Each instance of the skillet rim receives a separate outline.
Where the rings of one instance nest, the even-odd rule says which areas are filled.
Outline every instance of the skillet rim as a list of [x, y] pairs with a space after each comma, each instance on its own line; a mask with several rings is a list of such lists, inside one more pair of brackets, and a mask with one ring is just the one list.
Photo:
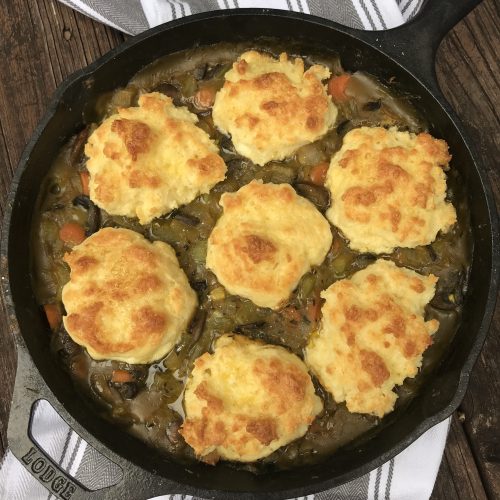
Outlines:
[[[129, 39], [88, 66], [70, 75], [56, 90], [43, 117], [35, 129], [19, 160], [11, 185], [6, 205], [1, 237], [1, 263], [2, 289], [18, 350], [18, 361], [20, 357], [19, 349], [31, 357], [18, 324], [12, 295], [10, 291], [8, 258], [12, 216], [20, 181], [28, 163], [30, 155], [43, 132], [55, 114], [63, 97], [72, 87], [82, 83], [101, 67], [133, 46], [161, 32], [173, 29], [180, 25], [189, 24], [221, 17], [270, 15], [280, 18], [288, 18], [313, 24], [318, 24], [329, 29], [357, 39], [370, 50], [374, 50], [393, 61], [403, 71], [425, 88], [447, 115], [447, 120], [460, 136], [474, 163], [474, 168], [482, 187], [492, 231], [491, 236], [492, 262], [488, 295], [482, 320], [466, 360], [461, 369], [458, 384], [453, 398], [449, 404], [440, 411], [427, 417], [402, 440], [387, 452], [335, 480], [328, 480], [307, 486], [309, 493], [323, 490], [341, 484], [375, 468], [396, 455], [419, 437], [425, 431], [451, 414], [463, 399], [471, 371], [485, 340], [495, 305], [499, 270], [499, 249], [498, 222], [492, 193], [484, 166], [477, 159], [459, 121], [440, 92], [431, 89], [410, 69], [366, 39], [366, 32], [351, 29], [328, 20], [307, 14], [271, 9], [234, 9], [227, 11], [215, 11], [198, 14], [166, 23]], [[34, 361], [30, 359], [31, 366], [38, 374], [50, 396], [50, 402], [70, 425], [91, 444], [106, 456], [120, 459], [119, 464], [127, 463], [146, 471], [142, 467], [114, 452], [85, 429], [64, 407], [63, 403], [57, 399], [39, 371]], [[274, 491], [269, 498], [282, 498], [284, 494], [289, 496], [298, 493], [304, 494], [302, 490], [293, 489]], [[222, 490], [198, 490], [203, 492], [215, 491], [224, 494]], [[226, 492], [227, 498], [231, 498], [231, 492]]]

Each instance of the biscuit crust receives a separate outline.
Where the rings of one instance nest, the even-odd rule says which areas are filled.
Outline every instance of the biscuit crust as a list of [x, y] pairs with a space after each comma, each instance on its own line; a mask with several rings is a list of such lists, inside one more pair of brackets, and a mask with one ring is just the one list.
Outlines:
[[207, 193], [217, 183], [225, 178], [226, 165], [218, 153], [218, 148], [204, 131], [195, 125], [199, 119], [183, 107], [176, 108], [169, 97], [159, 93], [150, 93], [140, 96], [138, 107], [122, 108], [114, 115], [105, 120], [91, 135], [85, 147], [85, 153], [88, 157], [87, 166], [90, 176], [89, 188], [91, 200], [111, 214], [139, 218], [140, 224], [145, 224], [181, 205], [188, 203], [202, 193]]
[[[306, 199], [298, 195], [289, 184], [266, 184], [254, 180], [236, 192], [223, 194], [220, 201], [224, 211], [213, 230], [208, 240], [206, 264], [216, 275], [219, 281], [229, 292], [249, 299], [259, 306], [277, 309], [285, 302], [298, 283], [300, 279], [312, 266], [321, 264], [332, 243], [332, 235], [328, 222], [318, 210]], [[307, 227], [307, 238], [303, 236]]]
[[431, 343], [431, 337], [437, 330], [440, 323], [436, 320], [424, 321], [424, 308], [434, 295], [437, 279], [434, 275], [424, 276], [405, 268], [398, 268], [393, 262], [379, 259], [375, 263], [356, 273], [349, 279], [337, 281], [321, 294], [325, 302], [322, 308], [322, 320], [319, 330], [311, 335], [306, 350], [306, 362], [321, 383], [333, 396], [336, 402], [346, 402], [349, 411], [370, 414], [381, 417], [393, 409], [397, 396], [393, 391], [394, 387], [403, 383], [405, 377], [415, 377], [422, 362], [422, 354]]
[[197, 306], [197, 298], [178, 262], [174, 251], [167, 243], [157, 242], [151, 243], [138, 233], [126, 229], [104, 228], [88, 238], [64, 257], [71, 269], [70, 280], [63, 289], [62, 298], [67, 314], [63, 319], [65, 328], [73, 340], [86, 348], [90, 356], [96, 360], [109, 359], [136, 364], [149, 363], [162, 358], [170, 351], [185, 330]]
[[289, 60], [287, 54], [281, 54], [278, 60], [268, 55], [254, 51], [249, 51], [242, 54], [225, 76], [225, 84], [217, 94], [213, 108], [213, 117], [215, 125], [226, 134], [231, 135], [233, 144], [237, 151], [260, 166], [272, 160], [281, 160], [292, 155], [297, 149], [320, 138], [332, 127], [337, 115], [337, 109], [328, 95], [322, 81], [330, 76], [330, 72], [325, 66], [315, 65], [304, 72], [304, 64], [302, 59]]
[[323, 407], [321, 400], [316, 394], [305, 364], [296, 356], [282, 347], [270, 345], [238, 335], [224, 335], [217, 340], [213, 354], [205, 353], [195, 361], [193, 370], [187, 384], [184, 399], [186, 418], [180, 432], [201, 460], [214, 464], [219, 458], [244, 462], [250, 462], [267, 456], [280, 447], [304, 435], [314, 419], [321, 411]]
[[451, 158], [445, 141], [436, 139], [426, 133], [415, 134], [377, 127], [361, 127], [346, 134], [342, 147], [332, 158], [325, 185], [331, 193], [331, 205], [326, 214], [329, 220], [342, 231], [349, 240], [351, 248], [362, 252], [389, 253], [396, 247], [414, 247], [432, 243], [439, 231], [447, 232], [456, 221], [456, 213], [452, 204], [445, 201], [446, 191], [446, 177], [444, 172]]

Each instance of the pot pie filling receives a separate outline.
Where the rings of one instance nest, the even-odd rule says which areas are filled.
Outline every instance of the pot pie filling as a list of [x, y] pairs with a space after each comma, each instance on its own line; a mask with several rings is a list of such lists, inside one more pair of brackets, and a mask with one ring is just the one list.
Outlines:
[[73, 340], [86, 348], [93, 359], [100, 360], [111, 359], [132, 364], [150, 363], [164, 357], [178, 341], [190, 322], [197, 306], [197, 296], [190, 286], [184, 272], [180, 269], [174, 250], [168, 244], [158, 241], [152, 243], [136, 232], [120, 228], [103, 228], [87, 238], [63, 258], [71, 270], [70, 279], [62, 291], [62, 299], [66, 312], [63, 320], [65, 328]]
[[391, 253], [396, 246], [412, 248], [432, 243], [439, 231], [447, 232], [457, 220], [454, 206], [445, 200], [446, 190], [446, 178], [444, 172], [451, 158], [445, 141], [436, 139], [426, 133], [415, 134], [398, 131], [395, 127], [388, 129], [380, 127], [361, 127], [352, 130], [345, 135], [341, 149], [332, 157], [325, 184], [331, 194], [331, 205], [326, 214], [331, 223], [340, 229], [348, 239], [350, 247], [360, 252]]
[[280, 447], [304, 435], [317, 414], [323, 409], [321, 399], [316, 395], [314, 386], [303, 361], [283, 347], [271, 345], [242, 336], [223, 335], [215, 342], [213, 354], [206, 353], [196, 359], [186, 386], [184, 401], [186, 416], [180, 432], [199, 457], [206, 462], [215, 462], [220, 458], [244, 462], [251, 462], [267, 456]]
[[195, 125], [199, 118], [184, 107], [176, 107], [170, 98], [160, 93], [148, 93], [140, 96], [137, 107], [118, 108], [117, 113], [105, 119], [89, 137], [85, 147], [85, 153], [88, 158], [86, 166], [90, 174], [89, 191], [90, 199], [97, 205], [111, 214], [138, 218], [140, 222], [144, 224], [192, 200], [202, 193], [207, 193], [214, 185], [225, 178], [226, 166], [219, 154], [217, 147], [205, 132]]
[[[233, 193], [223, 193], [219, 203], [224, 211], [218, 220], [208, 239], [206, 266], [215, 273], [218, 280], [229, 293], [249, 299], [258, 306], [277, 309], [285, 304], [290, 294], [296, 287], [301, 278], [312, 266], [321, 264], [333, 242], [329, 224], [323, 216], [310, 201], [298, 195], [290, 185], [267, 183], [253, 181]], [[307, 227], [308, 238], [304, 240], [304, 227]]]
[[401, 385], [406, 378], [415, 376], [422, 363], [422, 354], [431, 343], [431, 337], [438, 330], [439, 322], [435, 319], [424, 321], [424, 309], [434, 295], [437, 279], [435, 275], [423, 276], [409, 269], [398, 267], [391, 261], [380, 259], [348, 278], [337, 281], [320, 294], [325, 301], [322, 307], [322, 320], [317, 332], [311, 333], [305, 353], [306, 362], [327, 390], [332, 393], [337, 402], [345, 402], [349, 411], [370, 414], [380, 417], [393, 410], [397, 396], [393, 391], [394, 385]]
[[292, 155], [300, 147], [313, 142], [322, 136], [332, 127], [337, 115], [337, 108], [328, 95], [322, 81], [330, 77], [330, 70], [323, 65], [313, 65], [304, 72], [304, 62], [300, 57], [290, 61], [286, 53], [281, 53], [278, 60], [255, 50], [243, 53], [224, 76], [225, 83], [216, 95], [212, 114], [215, 125], [224, 133], [230, 135], [236, 151], [259, 165], [264, 165], [272, 160], [282, 160]]
[[[394, 95], [368, 74], [343, 72], [336, 55], [312, 54], [291, 61], [278, 41], [270, 54], [242, 45], [194, 49], [181, 58], [172, 54], [139, 72], [128, 85], [98, 102], [96, 125], [90, 124], [64, 147], [44, 181], [33, 231], [35, 292], [50, 322], [52, 348], [80, 391], [94, 402], [102, 415], [157, 449], [186, 462], [228, 460], [256, 473], [267, 468], [288, 468], [321, 460], [368, 431], [376, 432], [379, 417], [409, 402], [441, 356], [459, 322], [471, 247], [465, 198], [453, 167], [448, 174], [448, 190], [444, 172], [450, 159], [446, 144], [425, 133], [426, 124], [407, 100]], [[319, 112], [315, 127], [308, 127], [306, 114]], [[252, 126], [248, 118], [253, 102], [257, 120]], [[390, 208], [401, 212], [396, 225]], [[262, 106], [271, 99], [278, 106]], [[290, 118], [290, 102], [297, 112]]]

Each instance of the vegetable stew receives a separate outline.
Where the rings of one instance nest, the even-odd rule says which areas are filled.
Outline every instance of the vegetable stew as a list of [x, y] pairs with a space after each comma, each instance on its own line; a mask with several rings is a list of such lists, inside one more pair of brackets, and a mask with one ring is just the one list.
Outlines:
[[[182, 401], [184, 385], [194, 359], [210, 349], [215, 339], [224, 332], [235, 332], [282, 346], [301, 356], [309, 335], [316, 328], [320, 315], [320, 292], [336, 281], [350, 276], [375, 260], [374, 255], [352, 251], [341, 234], [332, 226], [333, 244], [323, 263], [304, 275], [286, 306], [277, 311], [258, 307], [248, 300], [229, 295], [205, 266], [207, 239], [221, 212], [218, 202], [222, 193], [236, 190], [254, 179], [277, 183], [288, 183], [324, 213], [330, 203], [329, 194], [323, 185], [330, 158], [340, 147], [343, 135], [356, 126], [395, 126], [418, 133], [429, 128], [409, 97], [396, 92], [391, 82], [382, 82], [364, 72], [346, 73], [336, 53], [288, 54], [303, 57], [307, 66], [316, 63], [327, 65], [333, 77], [326, 85], [340, 111], [334, 128], [318, 141], [300, 148], [292, 158], [259, 167], [237, 153], [230, 139], [214, 128], [210, 110], [216, 92], [223, 85], [224, 75], [242, 51], [252, 48], [277, 54], [287, 49], [283, 42], [264, 40], [249, 44], [220, 44], [169, 55], [146, 67], [133, 77], [127, 86], [102, 96], [87, 117], [87, 125], [64, 146], [42, 183], [32, 230], [33, 285], [36, 297], [47, 317], [47, 331], [54, 356], [73, 380], [77, 389], [103, 417], [112, 421], [148, 444], [174, 456], [179, 461], [194, 461], [195, 457], [178, 432], [183, 419]], [[151, 240], [161, 240], [173, 246], [192, 287], [198, 293], [200, 308], [180, 342], [165, 358], [150, 365], [129, 365], [121, 362], [92, 360], [84, 349], [72, 341], [62, 326], [61, 290], [69, 278], [69, 270], [62, 257], [87, 236], [103, 227], [123, 227], [139, 232]], [[101, 120], [113, 114], [117, 108], [135, 105], [140, 94], [153, 91], [161, 92], [199, 116], [198, 125], [217, 143], [228, 168], [226, 179], [215, 186], [212, 191], [144, 226], [134, 219], [111, 215], [98, 208], [88, 197], [88, 173], [85, 166], [84, 146], [89, 134]], [[459, 325], [472, 251], [472, 245], [465, 188], [452, 162], [448, 177], [448, 196], [457, 210], [458, 222], [448, 234], [439, 235], [431, 245], [409, 249], [397, 249], [385, 258], [425, 274], [432, 273], [439, 277], [436, 294], [426, 311], [427, 317], [441, 321], [432, 346], [425, 353], [421, 373], [397, 389], [399, 396], [395, 411], [401, 411], [426, 380], [442, 356]], [[324, 410], [313, 423], [304, 437], [291, 443], [257, 463], [235, 465], [258, 473], [271, 468], [289, 468], [322, 460], [340, 447], [351, 443], [371, 429], [375, 432], [380, 421], [373, 417], [349, 413], [344, 404], [336, 404], [314, 379], [318, 393], [324, 401]]]

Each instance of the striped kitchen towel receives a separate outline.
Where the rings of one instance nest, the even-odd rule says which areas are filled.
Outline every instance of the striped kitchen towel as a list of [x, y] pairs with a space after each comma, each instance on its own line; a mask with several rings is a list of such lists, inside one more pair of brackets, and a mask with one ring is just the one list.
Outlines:
[[[441, 460], [451, 419], [447, 419], [429, 430], [411, 445], [393, 459], [358, 479], [328, 491], [302, 497], [308, 500], [427, 500], [431, 494]], [[95, 490], [117, 484], [121, 480], [122, 472], [119, 467], [104, 457], [76, 433], [72, 431], [47, 401], [41, 400], [36, 404], [33, 414], [31, 432], [35, 440], [60, 467], [90, 490]], [[0, 500], [56, 500], [37, 480], [35, 480], [27, 471], [9, 451], [0, 467]], [[153, 500], [201, 500], [191, 496], [171, 494], [166, 491], [164, 495]], [[114, 498], [112, 487], [109, 492], [110, 498]]]
[[[354, 28], [370, 30], [388, 29], [401, 25], [416, 15], [425, 0], [337, 0], [333, 1], [313, 0], [60, 0], [65, 4], [97, 20], [129, 34], [136, 34], [162, 23], [188, 15], [211, 10], [250, 7], [263, 7], [304, 12], [323, 17]], [[356, 480], [328, 491], [308, 496], [306, 500], [427, 500], [431, 494], [440, 464], [448, 432], [450, 418], [429, 430], [405, 450], [387, 463]], [[120, 468], [106, 459], [67, 426], [63, 420], [46, 401], [39, 401], [34, 409], [31, 432], [35, 440], [58, 465], [91, 491], [114, 485], [120, 481], [122, 472]], [[11, 453], [7, 452], [0, 467], [0, 500], [53, 500], [53, 496], [29, 474]], [[165, 496], [154, 499], [183, 500], [197, 500], [189, 496], [176, 495], [172, 492], [165, 492]]]
[[107, 24], [128, 34], [136, 34], [163, 23], [192, 14], [214, 10], [257, 7], [286, 10], [307, 13], [326, 18], [350, 27], [368, 30], [382, 30], [396, 27], [414, 17], [425, 0], [113, 0], [59, 0], [67, 5], [96, 20]]

